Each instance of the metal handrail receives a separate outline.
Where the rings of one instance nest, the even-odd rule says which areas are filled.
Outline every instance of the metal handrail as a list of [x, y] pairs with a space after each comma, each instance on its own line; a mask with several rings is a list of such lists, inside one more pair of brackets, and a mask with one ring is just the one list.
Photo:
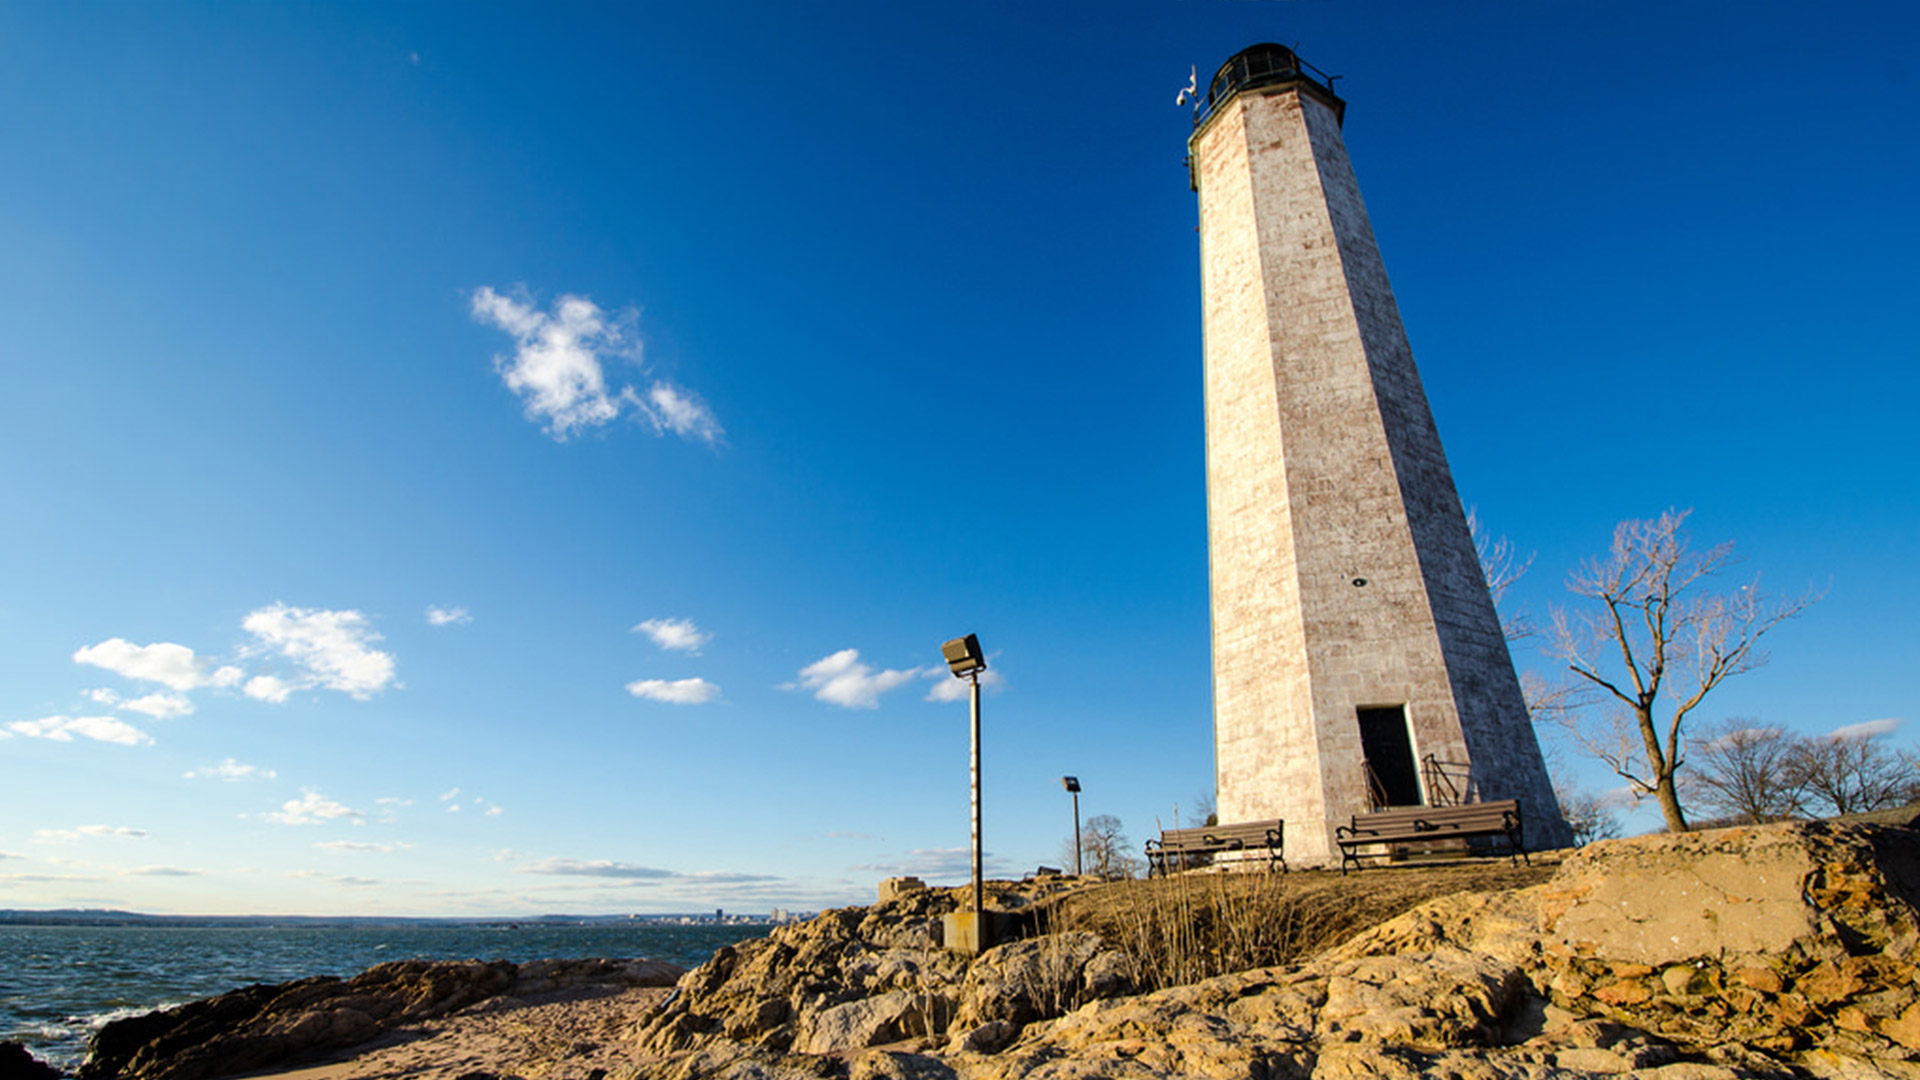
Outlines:
[[[1422, 759], [1422, 772], [1428, 796], [1436, 806], [1461, 805], [1478, 800], [1470, 762], [1441, 762], [1430, 752]], [[1461, 782], [1456, 785], [1456, 777]]]
[[1294, 51], [1278, 45], [1252, 46], [1234, 56], [1216, 72], [1209, 84], [1204, 98], [1195, 100], [1193, 124], [1196, 129], [1205, 122], [1216, 107], [1242, 91], [1297, 79], [1308, 82], [1338, 100], [1331, 83], [1340, 76], [1330, 75], [1300, 58]]

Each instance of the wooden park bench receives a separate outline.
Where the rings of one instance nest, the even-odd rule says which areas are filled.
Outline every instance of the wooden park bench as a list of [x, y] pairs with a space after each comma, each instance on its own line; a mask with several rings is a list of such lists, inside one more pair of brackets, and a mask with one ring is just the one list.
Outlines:
[[1276, 865], [1284, 872], [1289, 869], [1284, 858], [1284, 820], [1274, 820], [1163, 830], [1158, 839], [1146, 841], [1146, 853], [1149, 877], [1157, 870], [1164, 877], [1175, 869], [1184, 869], [1189, 858], [1228, 852], [1266, 850], [1269, 873]]
[[[1360, 866], [1361, 848], [1404, 843], [1426, 843], [1444, 840], [1487, 837], [1504, 839], [1510, 861], [1520, 856], [1532, 864], [1523, 844], [1521, 809], [1516, 799], [1433, 807], [1401, 807], [1354, 815], [1350, 825], [1336, 827], [1336, 841], [1342, 852], [1341, 872], [1345, 874], [1349, 865]], [[1388, 856], [1392, 852], [1384, 850], [1367, 855]]]

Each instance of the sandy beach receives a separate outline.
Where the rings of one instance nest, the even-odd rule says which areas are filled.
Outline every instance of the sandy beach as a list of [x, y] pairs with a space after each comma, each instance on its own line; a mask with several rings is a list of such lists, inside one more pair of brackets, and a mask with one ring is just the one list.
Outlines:
[[500, 999], [453, 1016], [412, 1025], [354, 1048], [299, 1067], [248, 1074], [252, 1077], [282, 1080], [371, 1080], [408, 1078], [454, 1080], [474, 1073], [531, 1080], [582, 1080], [615, 1074], [637, 1062], [626, 1036], [641, 1016], [658, 1006], [671, 991], [665, 988], [644, 987], [614, 990], [592, 989], [562, 991], [526, 999]]

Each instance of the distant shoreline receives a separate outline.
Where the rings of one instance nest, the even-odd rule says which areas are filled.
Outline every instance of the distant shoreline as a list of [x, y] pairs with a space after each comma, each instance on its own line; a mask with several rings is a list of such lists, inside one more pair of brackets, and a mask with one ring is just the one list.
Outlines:
[[76, 909], [32, 910], [0, 909], [0, 926], [142, 927], [203, 928], [249, 928], [294, 927], [303, 929], [333, 927], [361, 929], [388, 927], [477, 927], [504, 928], [566, 926], [693, 925], [724, 926], [773, 926], [781, 922], [766, 914], [715, 915], [711, 913], [678, 913], [599, 915], [568, 915], [552, 914], [518, 917], [402, 916], [210, 915], [158, 915], [116, 910]]

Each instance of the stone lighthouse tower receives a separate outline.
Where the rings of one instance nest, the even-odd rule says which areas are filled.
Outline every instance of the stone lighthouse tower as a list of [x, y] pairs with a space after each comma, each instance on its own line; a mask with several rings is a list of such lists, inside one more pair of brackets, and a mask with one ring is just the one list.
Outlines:
[[1519, 798], [1529, 847], [1554, 847], [1569, 842], [1342, 138], [1345, 105], [1321, 75], [1286, 48], [1268, 44], [1248, 48], [1225, 63], [1208, 86], [1189, 146], [1192, 183], [1199, 196], [1202, 261], [1213, 676], [1218, 808], [1222, 821], [1285, 818], [1288, 854], [1311, 858], [1333, 852], [1333, 829], [1373, 807]]

